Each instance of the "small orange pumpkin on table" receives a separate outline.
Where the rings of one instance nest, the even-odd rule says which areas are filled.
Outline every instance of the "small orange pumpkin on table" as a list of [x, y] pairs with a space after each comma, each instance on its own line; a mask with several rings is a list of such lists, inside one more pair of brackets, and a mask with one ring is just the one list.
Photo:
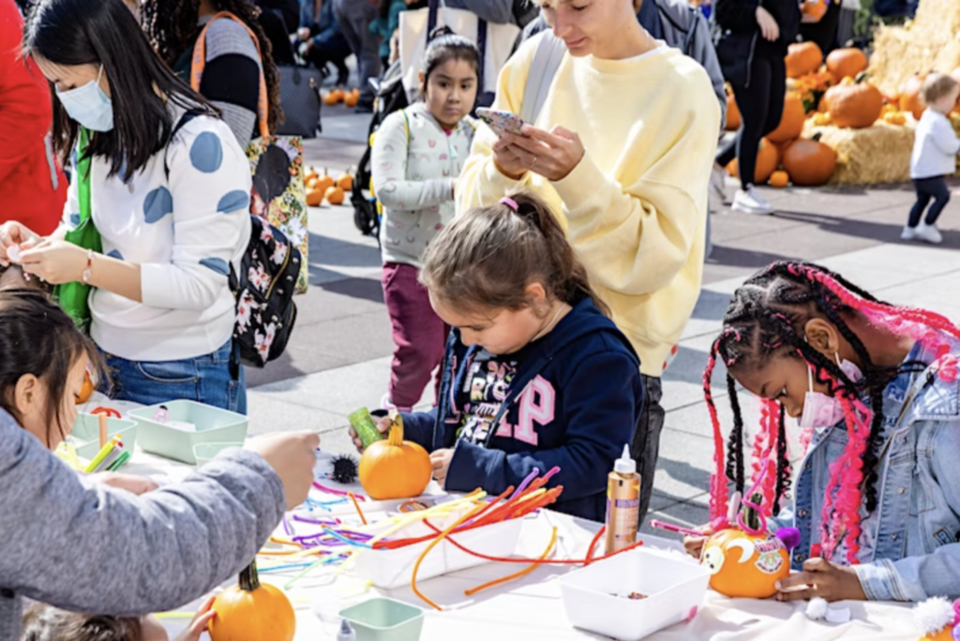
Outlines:
[[296, 616], [291, 603], [281, 589], [272, 585], [260, 583], [255, 562], [241, 572], [238, 584], [219, 594], [211, 607], [217, 614], [209, 623], [209, 633], [212, 641], [293, 641], [296, 628]]
[[817, 71], [823, 62], [823, 54], [821, 49], [816, 43], [810, 42], [790, 44], [785, 60], [787, 76], [789, 78], [798, 78]]
[[363, 453], [359, 466], [359, 480], [364, 490], [371, 499], [378, 500], [408, 499], [420, 496], [429, 484], [433, 473], [432, 465], [429, 455], [423, 447], [416, 443], [403, 440], [403, 420], [397, 412], [390, 412], [392, 423], [387, 439], [372, 443]]

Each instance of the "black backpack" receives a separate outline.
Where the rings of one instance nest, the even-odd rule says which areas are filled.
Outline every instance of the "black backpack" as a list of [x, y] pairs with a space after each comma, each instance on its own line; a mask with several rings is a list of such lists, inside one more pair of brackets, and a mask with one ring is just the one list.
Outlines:
[[[280, 357], [284, 351], [295, 324], [297, 311], [293, 298], [302, 258], [299, 248], [290, 242], [282, 232], [257, 215], [251, 214], [251, 235], [240, 264], [240, 274], [236, 273], [231, 262], [228, 283], [236, 302], [236, 310], [233, 345], [234, 361], [239, 360], [239, 364], [262, 369], [267, 363]], [[170, 140], [192, 119], [207, 112], [200, 110], [187, 110], [173, 129]], [[165, 171], [169, 179], [169, 169], [165, 161]]]

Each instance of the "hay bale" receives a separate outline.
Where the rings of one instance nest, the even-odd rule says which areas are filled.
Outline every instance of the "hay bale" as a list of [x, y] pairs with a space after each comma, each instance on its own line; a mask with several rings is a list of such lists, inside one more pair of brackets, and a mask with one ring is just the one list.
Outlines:
[[875, 34], [873, 49], [868, 70], [872, 77], [872, 82], [887, 96], [897, 95], [903, 82], [913, 74], [934, 71], [949, 73], [960, 66], [960, 3], [956, 0], [920, 0], [915, 20], [903, 27], [880, 27]]
[[[908, 113], [906, 126], [889, 125], [881, 121], [866, 129], [843, 129], [832, 126], [814, 126], [811, 119], [806, 122], [803, 137], [808, 138], [817, 133], [821, 133], [821, 141], [837, 151], [837, 166], [830, 180], [830, 184], [848, 184], [863, 185], [910, 182], [910, 160], [915, 137], [916, 121]], [[952, 114], [951, 120], [955, 130], [960, 136], [960, 114]]]

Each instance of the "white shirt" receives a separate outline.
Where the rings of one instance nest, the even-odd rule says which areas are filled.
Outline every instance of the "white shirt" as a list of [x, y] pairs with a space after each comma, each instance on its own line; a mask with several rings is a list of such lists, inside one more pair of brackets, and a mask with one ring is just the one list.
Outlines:
[[956, 158], [960, 150], [960, 142], [948, 118], [934, 109], [927, 108], [922, 115], [915, 133], [915, 140], [911, 160], [911, 179], [922, 179], [950, 175], [956, 173]]
[[[103, 289], [94, 289], [90, 300], [92, 338], [103, 351], [129, 360], [167, 361], [198, 357], [217, 350], [232, 337], [235, 318], [235, 301], [227, 283], [230, 263], [237, 269], [251, 233], [249, 210], [251, 179], [249, 161], [228, 126], [218, 119], [201, 115], [187, 123], [168, 145], [125, 183], [120, 175], [108, 177], [109, 166], [102, 157], [91, 161], [91, 207], [94, 224], [102, 236], [104, 254], [141, 265], [142, 304]], [[79, 221], [78, 180], [72, 181], [65, 209], [64, 223], [72, 228]], [[174, 124], [184, 112], [176, 109]], [[169, 168], [169, 179], [164, 169], [164, 156]]]

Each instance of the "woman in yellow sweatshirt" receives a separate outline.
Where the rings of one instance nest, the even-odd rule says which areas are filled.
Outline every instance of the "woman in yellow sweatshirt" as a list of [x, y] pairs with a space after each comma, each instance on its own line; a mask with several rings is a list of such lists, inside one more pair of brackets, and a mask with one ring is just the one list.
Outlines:
[[[640, 462], [643, 483], [640, 510], [643, 518], [649, 503], [664, 417], [659, 377], [692, 312], [700, 290], [704, 254], [708, 185], [721, 114], [708, 75], [699, 64], [649, 35], [637, 21], [633, 0], [541, 0], [541, 9], [554, 34], [568, 47], [537, 120], [523, 127], [523, 137], [505, 133], [498, 138], [487, 126], [478, 130], [470, 157], [458, 181], [457, 211], [495, 204], [510, 190], [525, 186], [537, 192], [559, 213], [570, 240], [598, 292], [611, 309], [614, 320], [640, 354], [646, 390], [645, 407], [633, 444], [633, 454]], [[501, 72], [494, 108], [520, 114], [531, 60], [544, 33], [524, 43]]]

